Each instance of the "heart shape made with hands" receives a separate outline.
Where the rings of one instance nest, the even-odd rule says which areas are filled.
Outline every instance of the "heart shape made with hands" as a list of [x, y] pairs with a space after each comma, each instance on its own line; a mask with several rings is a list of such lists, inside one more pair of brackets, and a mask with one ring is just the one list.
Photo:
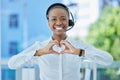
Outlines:
[[56, 46], [58, 45], [54, 45], [52, 48], [53, 50], [59, 53], [64, 50], [65, 50], [65, 46], [63, 45], [61, 45], [61, 47]]

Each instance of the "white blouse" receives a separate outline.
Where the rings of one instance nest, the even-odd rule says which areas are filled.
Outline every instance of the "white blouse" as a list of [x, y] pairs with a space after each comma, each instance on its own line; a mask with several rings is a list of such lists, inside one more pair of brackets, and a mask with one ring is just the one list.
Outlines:
[[[78, 55], [63, 53], [65, 54], [56, 55], [58, 54], [48, 54], [40, 56], [34, 56], [34, 55], [36, 51], [37, 50], [46, 46], [52, 39], [50, 38], [51, 39], [41, 42], [38, 41], [30, 47], [24, 50], [20, 53], [16, 55], [11, 58], [10, 59], [8, 63], [9, 68], [14, 69], [18, 69], [16, 68], [22, 67], [28, 64], [38, 64], [40, 69], [40, 73], [39, 75], [41, 76], [39, 76], [41, 80], [80, 80], [80, 69], [81, 65], [80, 65], [82, 61], [82, 57], [79, 57]], [[78, 41], [72, 40], [71, 39], [67, 37], [66, 40], [71, 43], [74, 47], [82, 49], [86, 50], [85, 51], [85, 59], [87, 59], [91, 61], [93, 61], [99, 64], [106, 65], [110, 65], [113, 61], [113, 60], [112, 56], [108, 53], [104, 51], [102, 51], [93, 47], [93, 46], [86, 44], [79, 40]], [[56, 50], [58, 49], [56, 48], [55, 48]]]

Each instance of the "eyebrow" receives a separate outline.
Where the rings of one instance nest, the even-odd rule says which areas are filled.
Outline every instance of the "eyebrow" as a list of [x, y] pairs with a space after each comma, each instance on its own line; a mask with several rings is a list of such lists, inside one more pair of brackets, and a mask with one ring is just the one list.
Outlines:
[[[52, 16], [50, 17], [56, 18], [58, 16]], [[63, 19], [63, 17], [66, 18], [66, 16], [61, 16]]]

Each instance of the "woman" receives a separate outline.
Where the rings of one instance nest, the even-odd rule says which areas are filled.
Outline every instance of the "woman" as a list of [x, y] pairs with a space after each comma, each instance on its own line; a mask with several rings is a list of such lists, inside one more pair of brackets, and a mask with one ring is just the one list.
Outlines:
[[[54, 3], [56, 4], [52, 4], [48, 9], [46, 13], [46, 16], [48, 20], [48, 24], [53, 33], [53, 35], [48, 40], [41, 42], [37, 42], [30, 47], [18, 54], [14, 56], [9, 60], [8, 65], [10, 68], [15, 69], [23, 66], [26, 64], [38, 64], [40, 68], [40, 79], [43, 80], [80, 80], [80, 72], [79, 72], [82, 60], [82, 57], [84, 57], [89, 60], [93, 61], [99, 64], [106, 65], [110, 65], [113, 61], [113, 60], [112, 56], [108, 53], [95, 48], [93, 46], [86, 44], [79, 40], [80, 41], [76, 41], [72, 40], [68, 37], [67, 38], [66, 32], [71, 24], [70, 16], [68, 8], [63, 4], [59, 3]], [[75, 23], [72, 23], [72, 27], [74, 24]]]

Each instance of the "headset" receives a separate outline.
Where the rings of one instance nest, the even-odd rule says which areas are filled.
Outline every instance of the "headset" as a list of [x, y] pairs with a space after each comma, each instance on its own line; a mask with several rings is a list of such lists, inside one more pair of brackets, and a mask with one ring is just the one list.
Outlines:
[[50, 6], [48, 8], [46, 12], [46, 16], [47, 20], [49, 19], [48, 16], [49, 11], [53, 8], [57, 6], [59, 6], [63, 8], [68, 12], [69, 16], [69, 18], [70, 18], [70, 14], [72, 19], [70, 19], [69, 20], [69, 26], [67, 30], [65, 31], [67, 31], [73, 28], [73, 27], [75, 23], [73, 15], [70, 11], [67, 6], [61, 3], [55, 3]]

